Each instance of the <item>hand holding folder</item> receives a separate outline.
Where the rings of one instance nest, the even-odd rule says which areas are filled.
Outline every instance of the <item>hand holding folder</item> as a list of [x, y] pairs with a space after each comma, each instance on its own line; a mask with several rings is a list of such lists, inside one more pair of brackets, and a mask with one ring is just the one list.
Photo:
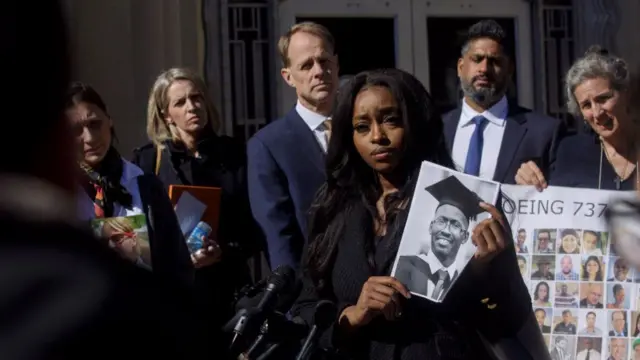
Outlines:
[[211, 236], [215, 238], [218, 229], [221, 197], [221, 189], [216, 187], [189, 186], [185, 185], [169, 185], [169, 196], [177, 214], [183, 232], [187, 237], [198, 223], [202, 221], [208, 224], [212, 229]]

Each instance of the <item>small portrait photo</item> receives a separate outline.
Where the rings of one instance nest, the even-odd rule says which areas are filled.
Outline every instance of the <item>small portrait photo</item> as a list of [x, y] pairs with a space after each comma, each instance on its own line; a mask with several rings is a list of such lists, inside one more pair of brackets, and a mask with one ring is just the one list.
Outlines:
[[640, 360], [640, 338], [636, 338], [632, 340], [630, 352], [630, 359], [633, 360]]
[[552, 332], [555, 334], [576, 335], [577, 331], [577, 316], [578, 310], [574, 309], [558, 309], [554, 309], [553, 325]]
[[531, 243], [530, 234], [523, 228], [519, 228], [516, 232], [514, 236], [515, 242], [515, 249], [517, 254], [529, 254], [530, 252]]
[[580, 291], [578, 282], [560, 282], [556, 281], [555, 286], [556, 287], [554, 299], [554, 306], [561, 308], [579, 308], [579, 296]]
[[579, 336], [577, 341], [576, 360], [582, 360], [601, 359], [603, 340], [602, 338], [586, 337]]
[[552, 335], [551, 338], [551, 345], [549, 348], [550, 360], [564, 360], [575, 359], [576, 340], [576, 336], [556, 335]]
[[581, 309], [579, 313], [578, 326], [578, 336], [584, 336], [601, 337], [604, 335], [607, 328], [607, 321], [606, 317], [607, 315], [606, 311], [602, 310], [590, 309]]
[[580, 283], [580, 307], [587, 309], [603, 309], [604, 293], [604, 284], [600, 282], [592, 282], [588, 283]]
[[626, 311], [622, 310], [608, 310], [608, 327], [609, 331], [608, 334], [610, 337], [629, 337], [629, 320]]
[[608, 282], [633, 282], [633, 272], [625, 259], [620, 257], [610, 257], [608, 262], [607, 269], [607, 278], [606, 276]]
[[623, 310], [627, 309], [631, 309], [631, 299], [633, 292], [631, 284], [621, 283], [607, 283], [606, 290], [606, 309], [619, 309]]
[[576, 281], [580, 280], [581, 266], [581, 259], [579, 255], [570, 255], [566, 254], [562, 255], [558, 254], [556, 257], [556, 266], [555, 281]]
[[632, 312], [631, 313], [631, 327], [630, 336], [638, 338], [639, 336], [640, 338], [640, 312], [638, 311], [634, 311]]
[[582, 242], [581, 246], [582, 254], [588, 256], [601, 256], [606, 255], [607, 245], [607, 232], [598, 232], [590, 230], [583, 230], [582, 237]]
[[530, 270], [530, 257], [526, 255], [522, 255], [518, 254], [517, 256], [516, 254], [518, 264], [520, 271], [521, 274], [525, 280], [527, 280], [531, 277], [529, 276]]
[[553, 312], [552, 309], [546, 308], [534, 308], [534, 313], [540, 330], [543, 334], [547, 334], [551, 333], [552, 315]]
[[582, 256], [581, 281], [604, 281], [604, 269], [603, 258], [595, 256]]
[[110, 247], [122, 256], [122, 257], [131, 261], [140, 267], [148, 270], [152, 270], [151, 250], [147, 228], [146, 216], [143, 214], [130, 216], [94, 219], [92, 222], [93, 229], [97, 236], [107, 241]]
[[623, 338], [610, 337], [606, 339], [605, 355], [607, 360], [624, 360], [628, 359], [628, 352], [629, 342], [627, 338]]
[[534, 229], [534, 254], [555, 254], [555, 243], [557, 231], [556, 229]]
[[553, 306], [551, 302], [553, 298], [553, 290], [556, 290], [550, 287], [549, 282], [545, 281], [535, 281], [531, 283], [533, 306], [536, 307], [551, 307]]
[[496, 204], [499, 193], [499, 184], [494, 182], [459, 173], [438, 165], [423, 162], [405, 228], [391, 275], [404, 284], [414, 294], [435, 302], [443, 302], [447, 293], [474, 254], [475, 248], [471, 240], [471, 235], [476, 225], [491, 215], [480, 206], [480, 202]]
[[581, 241], [582, 231], [574, 229], [559, 229], [557, 236], [557, 254], [572, 254], [576, 255], [580, 254], [581, 245]]
[[532, 270], [531, 277], [532, 280], [554, 280], [555, 264], [555, 255], [533, 255], [532, 257], [531, 272]]

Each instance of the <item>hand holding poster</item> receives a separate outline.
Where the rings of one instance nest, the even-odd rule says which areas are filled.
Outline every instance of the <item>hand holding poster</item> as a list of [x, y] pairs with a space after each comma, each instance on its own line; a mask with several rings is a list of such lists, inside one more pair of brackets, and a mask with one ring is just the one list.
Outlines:
[[470, 239], [472, 231], [476, 224], [490, 215], [479, 206], [480, 202], [495, 204], [499, 192], [499, 184], [456, 172], [432, 163], [424, 162], [421, 168], [404, 232], [391, 275], [405, 284], [411, 293], [436, 302], [442, 302], [462, 271], [474, 254], [475, 248]]
[[640, 274], [630, 268], [611, 242], [604, 219], [605, 210], [612, 199], [628, 196], [620, 192], [550, 187], [541, 193], [530, 187], [502, 185], [502, 206], [506, 216], [511, 225], [521, 272], [530, 289], [535, 315], [549, 349], [552, 360], [640, 360], [640, 295], [639, 291]]

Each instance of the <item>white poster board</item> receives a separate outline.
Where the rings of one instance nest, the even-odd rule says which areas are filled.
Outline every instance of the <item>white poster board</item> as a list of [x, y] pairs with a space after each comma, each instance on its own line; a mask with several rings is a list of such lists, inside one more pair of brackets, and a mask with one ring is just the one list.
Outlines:
[[540, 193], [532, 187], [502, 185], [502, 207], [511, 225], [520, 267], [525, 282], [529, 287], [535, 313], [545, 340], [549, 348], [552, 360], [577, 360], [640, 359], [640, 294], [639, 289], [640, 273], [635, 271], [620, 257], [611, 241], [604, 218], [605, 210], [612, 199], [630, 195], [621, 192], [565, 188], [549, 188]]

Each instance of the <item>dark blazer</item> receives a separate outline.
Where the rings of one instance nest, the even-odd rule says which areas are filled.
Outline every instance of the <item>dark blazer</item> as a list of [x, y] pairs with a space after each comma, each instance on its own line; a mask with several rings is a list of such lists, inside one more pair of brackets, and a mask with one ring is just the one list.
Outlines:
[[[587, 299], [585, 298], [580, 301], [579, 306], [582, 308], [588, 308], [588, 306]], [[593, 307], [599, 309], [603, 308], [603, 304], [599, 302]]]
[[0, 333], [0, 352], [4, 360], [57, 359], [116, 358], [126, 354], [135, 358], [201, 358], [203, 348], [195, 345], [206, 342], [194, 321], [193, 306], [184, 295], [183, 290], [154, 273], [142, 269], [122, 258], [102, 242], [95, 238], [86, 224], [78, 224], [75, 205], [69, 194], [41, 180], [25, 177], [8, 177], [4, 174], [0, 179], [1, 188], [0, 201], [0, 278], [0, 318], [4, 319]]
[[[519, 272], [514, 250], [510, 248], [496, 257], [485, 275], [481, 277], [471, 272], [462, 272], [443, 303], [437, 304], [415, 296], [404, 302], [401, 319], [393, 322], [386, 321], [383, 317], [378, 317], [348, 338], [342, 338], [337, 328], [337, 320], [321, 338], [321, 347], [335, 349], [347, 359], [398, 359], [402, 360], [425, 359], [491, 359], [489, 352], [477, 334], [482, 334], [490, 346], [506, 338], [513, 337], [533, 315], [529, 293]], [[312, 325], [315, 304], [322, 298], [337, 303], [338, 315], [347, 307], [356, 304], [364, 283], [372, 276], [388, 276], [392, 268], [406, 219], [406, 212], [399, 215], [395, 223], [388, 226], [400, 229], [395, 236], [385, 236], [374, 249], [375, 268], [370, 267], [363, 245], [367, 236], [371, 236], [372, 219], [366, 210], [353, 207], [348, 210], [349, 217], [342, 236], [338, 241], [338, 249], [329, 276], [330, 285], [320, 294], [305, 270], [303, 277], [303, 289], [300, 297], [292, 310], [293, 316], [299, 316]], [[548, 354], [541, 335], [534, 320], [531, 324], [540, 347]], [[498, 305], [492, 309], [486, 306], [494, 303]], [[465, 352], [465, 357], [457, 357], [461, 352]], [[534, 360], [540, 357], [531, 356]]]
[[[608, 190], [616, 190], [616, 180], [617, 176], [613, 168], [607, 160], [606, 155], [601, 153], [601, 145], [596, 135], [591, 132], [582, 132], [564, 137], [559, 143], [555, 163], [548, 178], [548, 184], [555, 186], [561, 186], [579, 188], [598, 189], [598, 184], [600, 179], [601, 189]], [[625, 190], [630, 191], [634, 190], [637, 168], [630, 177], [625, 181], [621, 182], [620, 190]], [[601, 154], [602, 156], [602, 173], [600, 173], [600, 166]]]
[[315, 136], [294, 108], [282, 118], [275, 121], [259, 131], [248, 141], [248, 171], [249, 193], [252, 212], [266, 237], [271, 268], [274, 269], [282, 265], [298, 266], [307, 231], [307, 215], [316, 192], [325, 180], [324, 153]]
[[[547, 177], [550, 167], [554, 163], [559, 140], [565, 132], [565, 127], [561, 120], [532, 112], [513, 103], [509, 103], [509, 111], [507, 116], [503, 139], [495, 172], [492, 180], [507, 184], [514, 184], [517, 171], [523, 162], [534, 161]], [[443, 115], [445, 139], [449, 152], [451, 153], [462, 109], [459, 107]]]
[[[218, 187], [222, 190], [218, 233], [216, 238], [222, 249], [222, 260], [214, 265], [196, 270], [196, 293], [202, 313], [211, 326], [214, 340], [222, 344], [221, 335], [217, 334], [217, 329], [234, 314], [234, 294], [251, 281], [247, 259], [256, 252], [260, 242], [258, 230], [250, 213], [246, 189], [245, 170], [245, 153], [242, 144], [229, 137], [211, 134], [197, 145], [200, 158], [196, 159], [180, 147], [168, 141], [161, 155], [158, 177], [164, 186], [158, 191], [166, 192], [171, 184]], [[155, 173], [157, 148], [151, 143], [134, 150], [133, 162], [139, 166], [145, 173]]]
[[[624, 337], [627, 337], [628, 335], [628, 333], [626, 329], [622, 332], [622, 333]], [[609, 331], [609, 336], [616, 336], [614, 331]]]

